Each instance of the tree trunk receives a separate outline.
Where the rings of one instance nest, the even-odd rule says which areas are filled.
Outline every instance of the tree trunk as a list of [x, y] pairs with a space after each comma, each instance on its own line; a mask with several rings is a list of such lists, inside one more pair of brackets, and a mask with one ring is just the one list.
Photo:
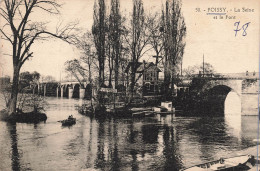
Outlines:
[[114, 54], [114, 50], [113, 49], [111, 54], [110, 51], [110, 47], [109, 50], [109, 83], [108, 87], [111, 88], [112, 88], [112, 79], [113, 65]]
[[133, 98], [134, 93], [135, 81], [135, 73], [133, 70], [131, 73], [131, 81], [130, 85], [131, 97], [131, 101]]
[[99, 75], [99, 87], [103, 87], [104, 85], [104, 68], [101, 64], [100, 66]]
[[112, 85], [112, 69], [109, 69], [109, 73], [110, 71], [109, 76], [109, 83], [108, 87], [110, 88], [114, 87]]
[[118, 74], [119, 76], [118, 69], [119, 71], [118, 66], [119, 68], [118, 60], [116, 60], [115, 63], [115, 70], [114, 68], [115, 74], [115, 88], [118, 88]]
[[[119, 54], [120, 56], [119, 51], [119, 46], [116, 50], [115, 59], [115, 70], [114, 68], [115, 76], [115, 88], [118, 88], [118, 82], [119, 72], [118, 74], [119, 68]], [[116, 44], [119, 45], [119, 43]], [[122, 71], [123, 73], [123, 70]]]
[[163, 100], [167, 100], [167, 98], [169, 95], [169, 87], [171, 79], [170, 74], [168, 71], [165, 71], [164, 74], [164, 97], [165, 99]]
[[156, 60], [155, 65], [158, 66], [159, 60], [159, 53], [156, 49]]
[[14, 66], [13, 78], [12, 87], [11, 93], [11, 97], [10, 101], [8, 105], [8, 111], [9, 115], [13, 113], [16, 113], [17, 98], [18, 94], [18, 90], [19, 76], [20, 68], [18, 66]]

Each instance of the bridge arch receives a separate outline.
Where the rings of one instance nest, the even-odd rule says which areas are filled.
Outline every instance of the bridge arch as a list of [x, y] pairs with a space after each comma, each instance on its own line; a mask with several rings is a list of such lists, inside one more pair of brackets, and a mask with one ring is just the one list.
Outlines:
[[74, 85], [73, 86], [73, 93], [72, 98], [79, 98], [80, 92], [80, 84], [76, 84]]
[[[223, 116], [229, 114], [227, 113], [227, 109], [233, 103], [228, 100], [233, 100], [229, 98], [232, 93], [232, 98], [236, 98], [236, 104], [234, 101], [234, 106], [232, 107], [239, 107], [240, 113], [239, 113], [241, 116], [241, 93], [242, 89], [241, 85], [242, 85], [240, 80], [213, 80], [215, 81], [211, 81], [207, 84], [204, 87], [205, 96], [206, 110], [207, 111], [211, 114], [219, 116]], [[226, 102], [229, 101], [229, 103]], [[230, 109], [229, 112], [230, 114]]]
[[56, 94], [57, 92], [57, 97], [62, 97], [63, 95], [63, 86], [59, 84], [58, 84], [57, 88], [56, 92], [57, 90]]
[[45, 96], [50, 96], [55, 97], [57, 93], [56, 94], [58, 85], [56, 82], [49, 82], [51, 83], [46, 83], [45, 87], [46, 85], [45, 92]]
[[40, 90], [39, 84], [38, 84], [34, 86], [33, 87], [33, 94], [40, 94], [39, 88]]
[[85, 94], [85, 98], [89, 100], [92, 98], [92, 92], [93, 94], [92, 90], [93, 92], [92, 88], [93, 88], [91, 84], [87, 84], [86, 87]]
[[69, 91], [69, 85], [66, 84], [62, 86], [63, 92], [63, 97], [68, 97]]
[[203, 86], [203, 91], [205, 91], [206, 89], [206, 91], [211, 89], [217, 86], [224, 86], [228, 87], [239, 96], [241, 96], [242, 92], [242, 80], [238, 80], [226, 79], [213, 79], [209, 81]]

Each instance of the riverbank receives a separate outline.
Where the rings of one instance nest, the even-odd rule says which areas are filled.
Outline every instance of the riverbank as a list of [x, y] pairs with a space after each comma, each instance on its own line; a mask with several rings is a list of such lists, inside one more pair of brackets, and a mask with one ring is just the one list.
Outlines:
[[14, 114], [8, 115], [7, 109], [6, 111], [5, 109], [0, 111], [0, 120], [9, 122], [13, 123], [17, 122], [22, 123], [38, 123], [43, 121], [44, 123], [47, 119], [47, 115], [45, 113], [41, 113], [37, 112], [38, 113], [32, 112], [25, 112], [27, 113], [20, 112], [16, 114]]

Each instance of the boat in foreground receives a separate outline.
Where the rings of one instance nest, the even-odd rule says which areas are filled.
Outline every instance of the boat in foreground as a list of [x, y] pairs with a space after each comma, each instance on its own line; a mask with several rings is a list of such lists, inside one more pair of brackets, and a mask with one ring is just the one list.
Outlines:
[[243, 155], [241, 156], [234, 157], [228, 158], [221, 158], [218, 160], [213, 161], [202, 164], [196, 165], [183, 170], [181, 171], [245, 171], [250, 169], [253, 168], [256, 162], [253, 155]]
[[74, 124], [76, 124], [76, 118], [73, 118], [73, 116], [71, 114], [68, 118], [68, 119], [60, 121], [62, 124], [62, 126], [70, 126]]

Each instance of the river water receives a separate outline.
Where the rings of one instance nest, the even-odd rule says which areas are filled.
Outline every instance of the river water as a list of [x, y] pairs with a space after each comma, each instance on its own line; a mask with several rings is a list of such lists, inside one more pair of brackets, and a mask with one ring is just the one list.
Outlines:
[[[48, 118], [46, 123], [32, 124], [19, 123], [13, 125], [0, 121], [0, 170], [81, 170], [176, 170], [223, 157], [235, 156], [236, 152], [256, 145], [253, 140], [257, 138], [257, 116], [246, 116], [230, 115], [230, 117], [211, 117], [207, 118], [193, 117], [159, 117], [120, 119], [113, 119], [99, 120], [90, 118], [77, 113], [75, 106], [81, 103], [81, 100], [74, 99], [48, 98], [49, 107], [46, 112]], [[56, 122], [66, 118], [71, 114], [77, 118], [77, 124], [70, 127], [62, 127], [60, 122]]]

